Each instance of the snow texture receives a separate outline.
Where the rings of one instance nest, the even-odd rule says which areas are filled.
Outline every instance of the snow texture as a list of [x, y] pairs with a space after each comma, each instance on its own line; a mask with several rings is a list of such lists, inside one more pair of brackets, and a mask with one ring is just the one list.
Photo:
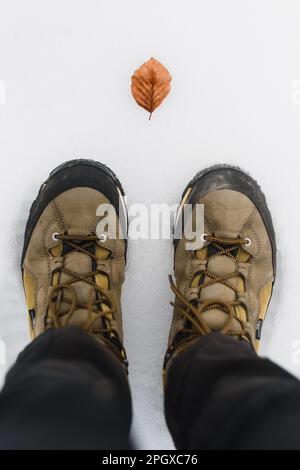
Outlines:
[[[300, 357], [299, 256], [297, 235], [300, 231], [298, 212], [299, 189], [300, 121], [300, 3], [296, 0], [205, 0], [152, 0], [151, 6], [144, 0], [9, 0], [0, 0], [0, 69], [1, 91], [6, 90], [6, 99], [0, 98], [0, 210], [2, 221], [0, 234], [1, 286], [0, 337], [6, 344], [7, 364], [0, 366], [1, 381], [17, 355], [29, 341], [26, 311], [19, 267], [24, 228], [30, 206], [41, 183], [55, 166], [74, 157], [93, 158], [109, 165], [117, 174], [125, 188], [129, 203], [177, 203], [184, 187], [197, 171], [212, 164], [224, 162], [240, 166], [258, 180], [266, 195], [273, 215], [278, 245], [278, 272], [274, 295], [264, 329], [261, 352], [300, 377]], [[168, 240], [130, 241], [123, 301], [125, 336], [130, 365], [130, 379], [134, 404], [133, 434], [140, 448], [172, 448], [173, 444], [164, 422], [161, 371], [171, 317], [170, 301], [172, 297], [166, 276], [172, 271], [172, 246]], [[152, 56], [161, 61], [173, 76], [171, 93], [149, 122], [147, 113], [136, 105], [130, 93], [130, 78], [135, 69]]]

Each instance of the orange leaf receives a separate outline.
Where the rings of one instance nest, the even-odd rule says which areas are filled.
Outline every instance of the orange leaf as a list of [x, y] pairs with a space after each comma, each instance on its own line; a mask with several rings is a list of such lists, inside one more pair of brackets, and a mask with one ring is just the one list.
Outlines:
[[150, 112], [149, 121], [153, 112], [161, 103], [168, 94], [170, 90], [170, 83], [172, 78], [168, 71], [159, 61], [154, 58], [152, 58], [146, 62], [138, 69], [137, 69], [132, 77], [131, 90], [133, 96], [138, 105]]

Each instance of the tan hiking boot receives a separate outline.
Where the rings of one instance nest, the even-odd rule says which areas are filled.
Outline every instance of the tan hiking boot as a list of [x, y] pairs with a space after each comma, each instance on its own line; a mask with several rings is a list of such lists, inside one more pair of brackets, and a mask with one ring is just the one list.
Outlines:
[[214, 332], [220, 332], [248, 342], [257, 350], [261, 335], [261, 330], [271, 296], [275, 277], [276, 251], [275, 236], [271, 218], [264, 196], [256, 182], [238, 168], [220, 165], [208, 169], [196, 175], [184, 191], [179, 211], [183, 210], [184, 204], [191, 204], [194, 209], [196, 203], [204, 205], [204, 229], [201, 237], [203, 242], [199, 249], [187, 250], [185, 236], [178, 240], [174, 240], [174, 263], [176, 286], [170, 278], [172, 290], [175, 294], [174, 312], [164, 370], [165, 371], [170, 359], [182, 351], [201, 336]]
[[[66, 326], [77, 326], [104, 343], [122, 362], [127, 369], [127, 361], [123, 346], [122, 319], [120, 298], [124, 275], [126, 251], [127, 217], [122, 186], [112, 171], [102, 164], [88, 160], [74, 160], [61, 165], [52, 172], [46, 182], [42, 185], [37, 198], [32, 205], [28, 221], [26, 226], [22, 262], [23, 280], [28, 310], [31, 335], [33, 339], [49, 328], [58, 328]], [[104, 233], [98, 233], [99, 222], [106, 215], [98, 211], [102, 204], [109, 204], [112, 209], [111, 216], [116, 222], [114, 239]]]

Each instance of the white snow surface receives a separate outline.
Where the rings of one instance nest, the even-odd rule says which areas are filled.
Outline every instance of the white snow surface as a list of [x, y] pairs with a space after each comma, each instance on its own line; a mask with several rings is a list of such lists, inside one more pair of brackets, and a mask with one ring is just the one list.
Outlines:
[[[124, 186], [129, 203], [176, 203], [184, 187], [197, 171], [215, 163], [227, 163], [240, 166], [257, 179], [266, 195], [273, 216], [278, 246], [278, 271], [274, 294], [264, 328], [261, 352], [300, 377], [299, 243], [300, 223], [299, 213], [300, 97], [300, 3], [296, 0], [188, 0], [184, 2], [177, 0], [56, 0], [0, 0], [0, 81], [6, 85], [6, 100], [0, 100], [0, 204], [1, 224], [0, 239], [1, 279], [0, 339], [6, 344], [7, 362], [0, 366], [1, 381], [21, 350], [29, 341], [26, 310], [20, 275], [20, 258], [25, 224], [30, 206], [41, 183], [56, 165], [76, 157], [93, 158], [109, 165], [117, 174]], [[169, 240], [130, 241], [123, 299], [125, 342], [130, 364], [130, 377], [134, 406], [133, 434], [140, 449], [171, 449], [174, 445], [164, 422], [161, 371], [172, 311], [169, 301], [173, 298], [166, 277], [172, 270], [172, 246]], [[171, 93], [149, 122], [147, 113], [135, 104], [130, 92], [130, 78], [133, 71], [152, 56], [161, 61], [173, 76]]]

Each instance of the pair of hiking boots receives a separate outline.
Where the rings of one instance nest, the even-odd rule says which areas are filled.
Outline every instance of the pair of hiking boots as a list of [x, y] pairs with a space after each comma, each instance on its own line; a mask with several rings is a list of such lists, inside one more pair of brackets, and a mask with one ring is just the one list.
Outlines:
[[[74, 160], [61, 165], [53, 171], [42, 186], [31, 208], [29, 218], [26, 226], [22, 259], [22, 269], [31, 336], [35, 338], [49, 328], [76, 326], [84, 330], [112, 351], [127, 371], [128, 364], [123, 344], [121, 293], [125, 270], [127, 241], [124, 235], [127, 218], [123, 189], [115, 174], [106, 166], [90, 160]], [[220, 332], [250, 344], [254, 349], [258, 349], [262, 325], [272, 293], [276, 267], [276, 254], [275, 237], [271, 218], [264, 196], [256, 182], [238, 168], [221, 165], [209, 168], [197, 174], [184, 190], [178, 214], [182, 211], [185, 205], [204, 204], [204, 229], [201, 235], [203, 243], [199, 249], [187, 250], [185, 235], [174, 241], [174, 267], [176, 284], [170, 276], [170, 285], [175, 294], [174, 313], [164, 367], [165, 372], [175, 356], [182, 352], [201, 336], [215, 332]], [[116, 237], [112, 238], [97, 233], [97, 224], [101, 218], [97, 211], [102, 204], [109, 204], [114, 207], [116, 221], [123, 220], [122, 224], [116, 224], [117, 232]]]

